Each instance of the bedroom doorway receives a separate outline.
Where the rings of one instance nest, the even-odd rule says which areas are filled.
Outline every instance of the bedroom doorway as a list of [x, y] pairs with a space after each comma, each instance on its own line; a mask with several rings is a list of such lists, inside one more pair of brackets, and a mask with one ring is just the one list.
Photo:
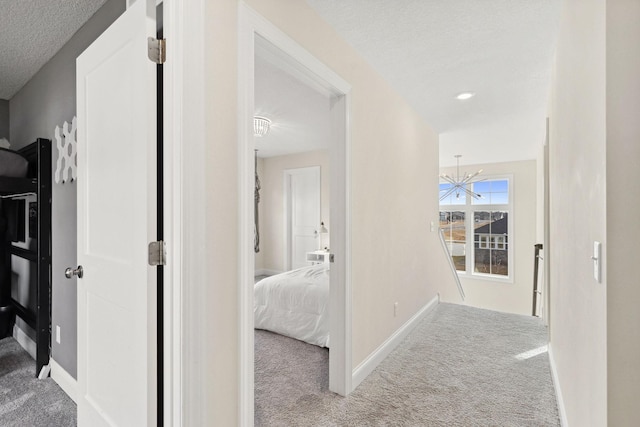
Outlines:
[[[351, 305], [350, 278], [349, 163], [348, 159], [349, 143], [348, 115], [350, 100], [350, 85], [294, 41], [242, 2], [240, 9], [239, 80], [239, 142], [240, 172], [239, 181], [241, 186], [240, 203], [240, 319], [241, 328], [240, 335], [241, 376], [240, 383], [240, 425], [254, 425], [254, 282], [256, 274], [254, 244], [254, 201], [255, 193], [254, 164], [261, 168], [261, 156], [266, 156], [267, 145], [260, 147], [254, 137], [254, 117], [267, 113], [258, 109], [255, 100], [255, 69], [258, 61], [264, 61], [285, 70], [287, 74], [324, 95], [327, 115], [323, 134], [330, 170], [320, 175], [327, 179], [330, 189], [328, 213], [321, 213], [321, 223], [327, 218], [326, 227], [332, 243], [326, 257], [335, 260], [330, 264], [329, 315], [330, 347], [328, 373], [329, 390], [342, 395], [350, 394], [352, 377], [351, 354]], [[260, 236], [261, 252], [267, 243], [267, 233], [270, 227], [279, 227], [283, 236], [284, 220], [266, 225], [261, 217]], [[271, 133], [285, 128], [293, 133], [301, 131], [296, 123], [272, 119]], [[295, 143], [301, 144], [313, 139], [316, 133], [307, 133], [295, 139]], [[268, 196], [262, 191], [261, 202]], [[282, 250], [278, 256], [284, 258], [286, 254]]]

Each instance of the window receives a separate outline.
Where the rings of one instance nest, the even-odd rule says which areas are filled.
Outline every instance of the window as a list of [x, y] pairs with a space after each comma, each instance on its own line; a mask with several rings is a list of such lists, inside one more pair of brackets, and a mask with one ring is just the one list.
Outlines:
[[[479, 199], [467, 197], [463, 191], [459, 194], [453, 193], [440, 202], [440, 225], [458, 273], [467, 276], [489, 276], [493, 278], [509, 279], [511, 275], [509, 264], [512, 242], [510, 238], [512, 226], [512, 208], [510, 178], [491, 178], [468, 185], [470, 190], [481, 195]], [[449, 183], [440, 183], [440, 195], [445, 193], [451, 188]]]

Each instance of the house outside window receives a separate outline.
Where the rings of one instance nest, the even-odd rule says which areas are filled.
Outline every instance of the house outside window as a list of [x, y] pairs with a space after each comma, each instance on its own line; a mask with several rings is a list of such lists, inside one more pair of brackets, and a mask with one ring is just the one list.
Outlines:
[[[443, 231], [447, 245], [459, 275], [463, 277], [482, 277], [510, 281], [513, 276], [509, 261], [513, 259], [512, 255], [513, 239], [513, 215], [511, 177], [492, 177], [468, 185], [470, 190], [481, 195], [480, 199], [471, 198], [462, 192], [458, 196], [454, 193], [440, 202], [440, 226]], [[447, 183], [440, 183], [440, 194], [445, 194], [451, 185]]]

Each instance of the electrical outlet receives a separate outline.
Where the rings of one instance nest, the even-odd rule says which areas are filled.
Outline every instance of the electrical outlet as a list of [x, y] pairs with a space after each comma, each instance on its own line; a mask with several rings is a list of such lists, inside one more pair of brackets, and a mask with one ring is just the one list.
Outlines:
[[59, 345], [61, 342], [60, 335], [60, 326], [58, 325], [56, 325], [56, 341]]
[[395, 302], [394, 305], [394, 317], [396, 317], [397, 316], [398, 302]]

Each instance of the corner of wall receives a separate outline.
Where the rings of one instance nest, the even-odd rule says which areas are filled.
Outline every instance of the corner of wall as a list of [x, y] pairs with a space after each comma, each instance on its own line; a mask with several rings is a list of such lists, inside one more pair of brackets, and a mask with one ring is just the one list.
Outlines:
[[356, 367], [353, 369], [352, 380], [352, 389], [356, 389], [359, 384], [370, 374], [374, 371], [377, 366], [400, 344], [419, 323], [422, 319], [435, 310], [440, 301], [440, 295], [438, 294], [432, 299], [393, 334], [389, 337], [375, 350]]
[[552, 346], [550, 342], [548, 345], [548, 356], [550, 364], [552, 379], [553, 384], [556, 397], [557, 404], [561, 425], [563, 427], [568, 427], [568, 423], [566, 414], [562, 392], [554, 357], [553, 356]]

